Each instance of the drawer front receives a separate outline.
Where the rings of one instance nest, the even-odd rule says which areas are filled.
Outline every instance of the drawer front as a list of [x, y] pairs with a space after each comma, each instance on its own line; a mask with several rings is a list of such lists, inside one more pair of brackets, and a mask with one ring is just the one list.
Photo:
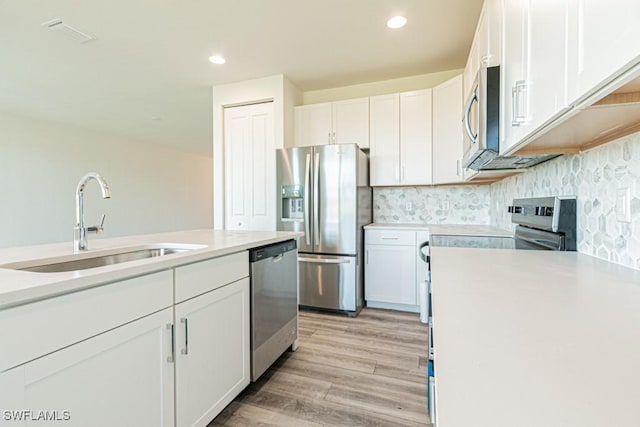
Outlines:
[[249, 268], [248, 251], [241, 252], [212, 259], [176, 268], [175, 271], [175, 302], [178, 303], [210, 291], [230, 283], [249, 276]]
[[109, 284], [0, 311], [0, 340], [2, 347], [0, 354], [0, 372], [88, 338], [173, 305], [173, 279], [171, 270], [160, 272]]
[[398, 245], [415, 246], [416, 242], [416, 232], [412, 230], [397, 230], [389, 229], [373, 230], [369, 229], [365, 231], [365, 244], [382, 245]]

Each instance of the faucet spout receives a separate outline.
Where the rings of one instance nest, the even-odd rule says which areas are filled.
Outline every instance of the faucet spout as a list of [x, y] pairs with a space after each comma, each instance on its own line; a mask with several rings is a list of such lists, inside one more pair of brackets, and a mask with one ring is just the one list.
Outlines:
[[102, 217], [101, 223], [99, 226], [85, 227], [84, 222], [84, 189], [87, 183], [93, 179], [97, 181], [100, 187], [101, 192], [104, 199], [110, 198], [111, 196], [109, 187], [105, 179], [99, 174], [94, 172], [90, 172], [83, 176], [78, 183], [76, 190], [76, 225], [74, 228], [74, 252], [78, 252], [87, 250], [88, 246], [86, 235], [88, 231], [99, 233], [103, 231], [104, 213]]

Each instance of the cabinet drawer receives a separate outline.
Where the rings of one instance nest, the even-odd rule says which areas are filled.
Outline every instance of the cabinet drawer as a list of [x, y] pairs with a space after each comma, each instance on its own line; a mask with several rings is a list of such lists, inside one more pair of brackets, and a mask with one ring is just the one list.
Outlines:
[[101, 286], [0, 311], [0, 340], [2, 347], [0, 354], [0, 372], [88, 338], [165, 308], [169, 307], [173, 304], [172, 291], [173, 279], [171, 270], [160, 272]]
[[382, 245], [400, 245], [415, 246], [416, 242], [416, 231], [386, 229], [378, 230], [369, 230], [371, 229], [365, 231], [365, 244]]
[[249, 269], [248, 250], [238, 253], [224, 256], [176, 268], [175, 271], [175, 303], [181, 302], [238, 280], [249, 276]]

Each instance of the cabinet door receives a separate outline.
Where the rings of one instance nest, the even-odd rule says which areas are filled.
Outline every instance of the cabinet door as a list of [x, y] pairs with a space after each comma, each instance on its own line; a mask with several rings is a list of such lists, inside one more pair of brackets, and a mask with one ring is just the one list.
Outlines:
[[295, 146], [307, 146], [328, 144], [332, 142], [332, 108], [331, 103], [320, 103], [295, 107]]
[[415, 245], [409, 246], [366, 245], [365, 252], [365, 300], [370, 301], [413, 305], [417, 305], [416, 250]]
[[529, 24], [528, 6], [529, 0], [505, 0], [504, 7], [503, 62], [501, 67], [502, 111], [502, 127], [500, 149], [502, 155], [520, 141], [523, 132], [521, 127], [525, 125], [528, 115], [528, 109], [527, 81], [529, 74], [528, 46]]
[[462, 77], [461, 75], [433, 88], [433, 183], [438, 184], [463, 182], [461, 163], [463, 152], [463, 133], [461, 121], [462, 103]]
[[400, 93], [400, 135], [401, 161], [400, 180], [402, 185], [432, 185], [432, 89]]
[[481, 66], [487, 67], [500, 65], [501, 61], [502, 24], [503, 9], [502, 0], [486, 0], [483, 6], [484, 10], [484, 43], [479, 55]]
[[356, 143], [361, 148], [369, 148], [369, 98], [358, 98], [333, 103], [332, 107], [333, 143], [341, 144], [348, 143]]
[[67, 426], [174, 426], [174, 388], [171, 337], [172, 309], [166, 309], [159, 312], [53, 353], [0, 374], [0, 400], [3, 410], [41, 410], [56, 411], [55, 417], [68, 420], [61, 423]]
[[175, 306], [176, 390], [176, 418], [178, 426], [205, 426], [250, 383], [249, 286], [249, 279], [246, 278], [186, 301]]
[[400, 119], [399, 94], [393, 94], [370, 97], [370, 186], [391, 186], [399, 184], [400, 152]]
[[523, 125], [523, 137], [527, 135], [563, 111], [568, 107], [566, 94], [567, 30], [567, 12], [568, 0], [536, 0], [529, 3], [529, 62], [530, 66], [527, 91], [529, 95], [529, 104], [530, 110], [527, 120]]
[[578, 21], [575, 29], [577, 54], [574, 58], [571, 77], [577, 82], [571, 101], [584, 95], [591, 91], [617, 72], [640, 60], [640, 50], [637, 45], [640, 38], [640, 2], [636, 0], [617, 0], [613, 1], [591, 0], [570, 0], [570, 4], [573, 10], [572, 14], [577, 15]]
[[273, 102], [252, 105], [226, 108], [224, 113], [225, 131], [225, 228], [229, 230], [275, 230], [275, 202], [276, 198], [274, 134], [273, 121]]

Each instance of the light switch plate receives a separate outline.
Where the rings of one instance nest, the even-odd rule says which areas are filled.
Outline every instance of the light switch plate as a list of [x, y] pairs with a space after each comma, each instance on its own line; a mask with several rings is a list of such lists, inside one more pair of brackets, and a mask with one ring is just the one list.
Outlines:
[[630, 205], [631, 195], [630, 190], [627, 186], [627, 188], [618, 188], [616, 191], [616, 202], [615, 206], [616, 220], [619, 222], [624, 222], [631, 223], [631, 212]]

